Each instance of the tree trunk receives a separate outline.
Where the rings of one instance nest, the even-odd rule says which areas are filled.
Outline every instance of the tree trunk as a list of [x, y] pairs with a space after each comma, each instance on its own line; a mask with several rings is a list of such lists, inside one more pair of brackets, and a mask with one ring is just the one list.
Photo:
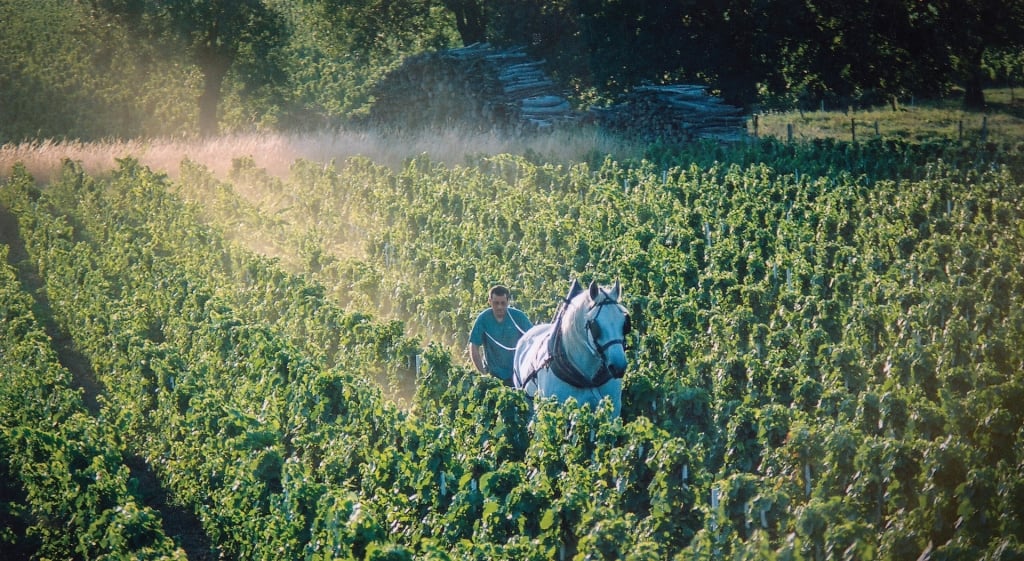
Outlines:
[[486, 42], [486, 21], [481, 3], [477, 0], [445, 0], [444, 5], [454, 13], [459, 34], [464, 45]]
[[973, 85], [969, 85], [964, 95], [964, 108], [970, 110], [982, 110], [986, 107], [984, 93], [981, 87], [971, 84]]
[[982, 69], [982, 50], [978, 49], [976, 53], [971, 53], [969, 56], [963, 103], [964, 108], [968, 110], [983, 110], [985, 107], [985, 100], [983, 88], [984, 78], [984, 73]]
[[221, 91], [225, 77], [231, 65], [231, 57], [212, 49], [206, 49], [198, 55], [198, 63], [204, 77], [203, 88], [198, 100], [199, 106], [199, 131], [202, 136], [215, 136], [218, 132], [217, 110], [221, 96]]

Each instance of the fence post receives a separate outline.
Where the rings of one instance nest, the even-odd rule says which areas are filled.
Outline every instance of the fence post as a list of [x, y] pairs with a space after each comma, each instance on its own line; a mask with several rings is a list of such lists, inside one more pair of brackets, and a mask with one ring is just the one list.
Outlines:
[[987, 114], [983, 118], [981, 132], [981, 142], [986, 142], [988, 133], [987, 120]]
[[[719, 505], [719, 501], [720, 489], [717, 487], [713, 487], [711, 490], [711, 508], [715, 511], [717, 511]], [[711, 526], [713, 530], [717, 530], [717, 518], [714, 514], [715, 517], [711, 520]]]
[[852, 142], [856, 142], [856, 129], [855, 118], [851, 117], [851, 138]]
[[793, 139], [793, 126], [791, 123], [787, 124], [787, 142], [792, 143]]

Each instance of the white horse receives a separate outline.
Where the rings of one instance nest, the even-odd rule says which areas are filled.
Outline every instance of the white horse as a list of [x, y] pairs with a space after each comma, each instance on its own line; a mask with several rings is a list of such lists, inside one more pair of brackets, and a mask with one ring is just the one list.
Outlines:
[[625, 338], [630, 329], [630, 319], [627, 311], [620, 302], [622, 290], [618, 280], [609, 291], [593, 282], [585, 292], [575, 279], [567, 297], [561, 305], [553, 323], [539, 324], [528, 330], [518, 342], [515, 349], [513, 378], [515, 386], [524, 390], [531, 397], [555, 396], [560, 404], [571, 397], [581, 404], [590, 404], [594, 409], [605, 396], [612, 401], [614, 417], [620, 416], [622, 379], [626, 369]]

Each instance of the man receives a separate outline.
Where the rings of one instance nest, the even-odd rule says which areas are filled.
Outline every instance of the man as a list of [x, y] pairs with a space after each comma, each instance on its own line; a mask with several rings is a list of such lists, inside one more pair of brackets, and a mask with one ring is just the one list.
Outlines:
[[507, 385], [512, 386], [513, 364], [515, 346], [522, 335], [533, 326], [523, 311], [510, 307], [511, 294], [507, 286], [497, 285], [490, 289], [488, 299], [489, 308], [480, 313], [475, 321], [470, 334], [470, 354], [474, 365], [478, 371], [484, 374], [490, 373], [500, 379]]

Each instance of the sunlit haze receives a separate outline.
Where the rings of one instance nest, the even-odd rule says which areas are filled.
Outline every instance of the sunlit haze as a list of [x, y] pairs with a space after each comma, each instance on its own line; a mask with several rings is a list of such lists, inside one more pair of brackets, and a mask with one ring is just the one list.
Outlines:
[[0, 177], [7, 177], [16, 163], [22, 163], [39, 183], [45, 183], [59, 171], [62, 160], [69, 159], [80, 162], [88, 174], [103, 174], [115, 168], [118, 159], [132, 157], [155, 170], [176, 178], [181, 162], [187, 159], [204, 165], [219, 177], [226, 177], [235, 158], [251, 157], [257, 166], [278, 177], [286, 177], [291, 165], [298, 159], [342, 162], [354, 156], [364, 156], [380, 164], [398, 167], [411, 157], [426, 154], [435, 160], [452, 165], [465, 163], [468, 157], [504, 153], [535, 153], [555, 161], [578, 161], [593, 153], [608, 153], [626, 157], [636, 150], [620, 140], [594, 129], [583, 129], [530, 136], [514, 137], [493, 132], [481, 133], [450, 130], [399, 137], [366, 132], [260, 133], [235, 134], [203, 139], [166, 138], [88, 142], [43, 140], [0, 146]]

